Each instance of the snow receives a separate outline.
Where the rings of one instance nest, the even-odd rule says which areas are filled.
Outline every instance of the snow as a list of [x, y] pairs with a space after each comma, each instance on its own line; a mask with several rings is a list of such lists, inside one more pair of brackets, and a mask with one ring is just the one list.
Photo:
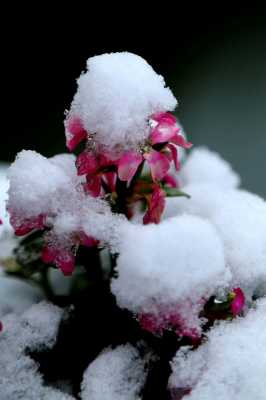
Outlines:
[[[81, 74], [77, 82], [78, 89], [71, 106], [70, 112], [67, 118], [72, 116], [80, 118], [85, 129], [92, 134], [96, 133], [95, 141], [101, 146], [111, 151], [118, 150], [122, 145], [122, 149], [133, 147], [147, 138], [149, 134], [148, 119], [153, 113], [174, 110], [177, 102], [170, 89], [166, 88], [163, 77], [157, 74], [143, 58], [134, 54], [126, 52], [99, 55], [87, 60], [87, 71]], [[67, 137], [71, 134], [66, 130]]]
[[53, 346], [55, 342], [59, 324], [62, 316], [62, 310], [48, 303], [42, 302], [30, 308], [20, 316], [13, 314], [9, 314], [3, 318], [3, 330], [0, 336], [0, 398], [7, 400], [17, 400], [21, 399], [34, 400], [38, 399], [55, 400], [74, 400], [72, 397], [57, 390], [44, 385], [42, 377], [38, 372], [38, 365], [29, 357], [28, 352], [33, 350], [45, 348], [49, 349]]
[[257, 286], [266, 283], [266, 238], [265, 234], [266, 228], [266, 202], [258, 196], [242, 190], [224, 190], [216, 185], [202, 184], [190, 184], [181, 189], [190, 194], [191, 198], [168, 198], [164, 218], [168, 218], [185, 213], [200, 216], [209, 220], [216, 228], [219, 236], [223, 243], [226, 261], [232, 273], [233, 279], [233, 285], [239, 285], [253, 293]]
[[8, 164], [4, 163], [0, 163], [0, 219], [2, 220], [3, 224], [4, 225], [0, 225], [0, 237], [2, 236], [2, 232], [9, 229], [10, 228], [8, 215], [6, 211], [6, 205], [8, 186], [9, 186], [7, 178], [7, 174]]
[[135, 400], [140, 399], [139, 395], [146, 379], [145, 363], [140, 357], [137, 350], [129, 344], [119, 346], [115, 349], [107, 348], [91, 363], [85, 372], [82, 385], [82, 400]]
[[15, 161], [9, 169], [8, 176], [10, 182], [8, 208], [18, 214], [22, 214], [24, 219], [37, 216], [41, 214], [47, 214], [53, 211], [53, 204], [71, 184], [71, 178], [66, 172], [62, 166], [56, 163], [55, 160], [51, 161], [34, 151], [26, 150], [22, 150], [17, 156]]
[[240, 178], [238, 174], [234, 171], [229, 163], [225, 160], [217, 153], [212, 151], [205, 147], [195, 147], [189, 154], [183, 167], [182, 168], [180, 176], [183, 184], [202, 183], [216, 184], [225, 189], [235, 188], [240, 185]]
[[172, 363], [172, 368], [173, 372], [170, 378], [169, 385], [172, 389], [192, 388], [191, 393], [185, 396], [183, 400], [223, 400], [227, 399], [242, 400], [265, 400], [266, 396], [266, 383], [265, 379], [266, 367], [266, 355], [265, 351], [266, 341], [266, 298], [257, 302], [256, 309], [249, 311], [248, 315], [244, 318], [239, 318], [231, 322], [223, 322], [213, 328], [208, 334], [208, 340], [197, 349], [193, 351], [188, 348], [184, 348], [178, 352]]
[[195, 216], [183, 215], [165, 221], [158, 225], [151, 224], [146, 226], [136, 225], [129, 226], [121, 233], [122, 239], [117, 265], [118, 277], [112, 281], [111, 290], [115, 295], [119, 306], [130, 310], [135, 313], [152, 313], [159, 314], [163, 310], [169, 312], [178, 308], [181, 314], [183, 309], [185, 319], [192, 318], [193, 311], [187, 314], [187, 307], [194, 305], [196, 314], [198, 313], [201, 299], [214, 293], [218, 288], [226, 286], [232, 276], [225, 265], [223, 246], [214, 227], [208, 222]]
[[37, 287], [33, 285], [16, 278], [11, 277], [7, 276], [0, 276], [0, 318], [0, 320], [4, 314], [12, 313], [20, 314], [25, 311], [33, 304], [38, 302], [44, 298], [43, 292]]
[[108, 204], [103, 200], [94, 198], [83, 192], [82, 185], [82, 178], [77, 176], [75, 166], [75, 158], [71, 155], [61, 155], [48, 159], [33, 151], [24, 151], [19, 154], [9, 170], [10, 185], [8, 207], [12, 215], [15, 215], [17, 224], [21, 223], [26, 218], [34, 218], [41, 214], [46, 216], [46, 225], [53, 228], [49, 235], [48, 240], [64, 247], [71, 245], [71, 234], [82, 231], [100, 240], [109, 242], [111, 247], [117, 240], [115, 235], [116, 227], [122, 222], [123, 218], [112, 214]]

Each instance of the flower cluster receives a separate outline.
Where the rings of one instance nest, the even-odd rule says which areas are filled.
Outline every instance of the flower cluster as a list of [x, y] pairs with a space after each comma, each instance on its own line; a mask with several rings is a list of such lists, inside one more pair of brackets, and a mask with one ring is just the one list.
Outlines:
[[[67, 137], [67, 146], [70, 150], [74, 150], [79, 143], [86, 140], [86, 149], [78, 156], [76, 162], [78, 176], [86, 175], [86, 182], [83, 186], [85, 191], [94, 197], [111, 195], [114, 202], [117, 197], [117, 181], [126, 182], [128, 190], [125, 195], [127, 204], [127, 215], [130, 215], [129, 209], [133, 203], [142, 199], [146, 201], [148, 208], [143, 220], [144, 224], [151, 223], [159, 223], [161, 215], [164, 209], [166, 193], [163, 189], [163, 185], [168, 185], [175, 188], [178, 185], [175, 179], [169, 172], [172, 161], [177, 172], [180, 168], [180, 164], [178, 154], [178, 147], [189, 149], [192, 145], [181, 134], [175, 117], [170, 112], [162, 112], [151, 116], [148, 121], [150, 128], [150, 133], [148, 138], [145, 142], [138, 145], [137, 149], [122, 152], [119, 156], [109, 154], [100, 147], [94, 139], [94, 135], [88, 132], [83, 128], [81, 120], [76, 117], [71, 117], [66, 121]], [[150, 172], [150, 180], [143, 180], [140, 173], [146, 162]]]

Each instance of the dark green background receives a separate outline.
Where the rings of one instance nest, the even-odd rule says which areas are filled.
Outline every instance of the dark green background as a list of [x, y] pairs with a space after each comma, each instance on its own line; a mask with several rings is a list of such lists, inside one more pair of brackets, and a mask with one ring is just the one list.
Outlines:
[[179, 101], [178, 115], [194, 145], [205, 145], [220, 152], [241, 174], [244, 186], [253, 191], [266, 195], [265, 171], [266, 167], [266, 19], [265, 6], [254, 3], [251, 7], [226, 6], [222, 8], [216, 3], [213, 9], [201, 5], [196, 9], [194, 3], [176, 3], [178, 8], [173, 9], [168, 5], [154, 6], [154, 14], [143, 15], [143, 9], [130, 10], [124, 9], [126, 17], [114, 19], [102, 10], [100, 14], [91, 11], [88, 15], [82, 8], [78, 16], [73, 4], [67, 19], [60, 11], [37, 9], [34, 16], [31, 9], [27, 19], [21, 18], [18, 11], [18, 19], [11, 18], [12, 23], [2, 37], [6, 53], [2, 56], [6, 71], [2, 76], [2, 87], [7, 86], [6, 94], [1, 94], [6, 109], [2, 113], [0, 160], [12, 161], [21, 148], [34, 149], [48, 156], [65, 150], [63, 124], [63, 112], [69, 105], [75, 91], [75, 79], [85, 67], [87, 57], [105, 52], [127, 50], [137, 53], [147, 59], [157, 71], [163, 74]]

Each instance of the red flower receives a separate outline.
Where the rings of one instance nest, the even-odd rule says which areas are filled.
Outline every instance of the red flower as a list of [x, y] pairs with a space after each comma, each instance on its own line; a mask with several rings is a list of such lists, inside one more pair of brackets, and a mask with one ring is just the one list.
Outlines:
[[158, 224], [160, 221], [165, 205], [165, 195], [166, 197], [164, 190], [158, 185], [154, 185], [154, 189], [151, 196], [149, 198], [147, 195], [148, 201], [148, 209], [143, 218], [143, 223], [146, 224], [153, 223]]
[[244, 293], [241, 288], [234, 288], [232, 293], [233, 299], [232, 303], [231, 304], [231, 311], [234, 316], [236, 316], [239, 314], [240, 314], [244, 307], [245, 303], [245, 297]]
[[111, 160], [103, 154], [97, 155], [91, 152], [84, 151], [77, 157], [76, 164], [79, 175], [86, 175], [86, 183], [82, 186], [84, 186], [84, 190], [94, 197], [98, 197], [101, 193], [103, 183], [106, 189], [107, 187], [111, 192], [115, 191], [115, 187], [117, 174], [109, 169], [114, 166], [115, 162]]
[[72, 274], [73, 271], [75, 267], [75, 258], [72, 252], [69, 250], [57, 247], [49, 246], [45, 246], [43, 249], [42, 254], [42, 258], [43, 262], [49, 264], [53, 264], [55, 265], [62, 270], [63, 274], [67, 276]]
[[43, 230], [45, 227], [45, 217], [44, 215], [40, 215], [36, 217], [26, 218], [22, 220], [19, 218], [9, 210], [11, 216], [10, 218], [10, 222], [17, 236], [22, 236], [27, 234], [36, 229], [39, 230]]
[[[151, 130], [150, 139], [150, 146], [144, 147], [143, 154], [133, 150], [125, 153], [118, 162], [118, 176], [121, 181], [129, 181], [133, 178], [140, 164], [145, 160], [147, 161], [151, 170], [152, 179], [155, 181], [161, 180], [167, 173], [170, 167], [170, 162], [174, 161], [177, 171], [180, 167], [176, 145], [185, 148], [189, 148], [193, 145], [186, 141], [183, 136], [179, 134], [179, 129], [177, 126], [175, 117], [169, 113], [158, 113], [150, 118], [158, 124]], [[153, 148], [157, 145], [164, 145], [160, 151]]]
[[79, 143], [87, 138], [87, 133], [85, 129], [83, 128], [81, 120], [77, 117], [70, 117], [70, 118], [66, 120], [65, 124], [66, 130], [66, 144], [69, 150], [73, 151]]

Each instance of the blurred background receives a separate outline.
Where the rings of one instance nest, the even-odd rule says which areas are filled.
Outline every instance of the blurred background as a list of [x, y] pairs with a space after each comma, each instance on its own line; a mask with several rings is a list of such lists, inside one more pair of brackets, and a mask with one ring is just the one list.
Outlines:
[[108, 8], [104, 6], [101, 10], [68, 9], [70, 15], [66, 16], [61, 9], [43, 9], [41, 5], [31, 6], [28, 15], [20, 17], [20, 10], [16, 9], [17, 19], [11, 18], [12, 24], [5, 27], [5, 35], [10, 35], [3, 60], [7, 70], [3, 77], [3, 86], [8, 85], [4, 103], [7, 109], [4, 113], [2, 123], [2, 139], [0, 149], [0, 160], [10, 162], [22, 148], [35, 150], [47, 156], [66, 151], [63, 126], [64, 110], [68, 108], [76, 89], [75, 80], [84, 69], [87, 57], [106, 52], [127, 50], [142, 55], [156, 70], [163, 75], [179, 101], [178, 116], [192, 142], [196, 145], [205, 145], [220, 152], [222, 156], [230, 161], [242, 177], [243, 187], [266, 196], [266, 182], [264, 178], [266, 169], [266, 11], [265, 2], [247, 7], [229, 6], [210, 8], [197, 7], [191, 2], [181, 6], [177, 1], [172, 8], [166, 4], [153, 5], [154, 16], [151, 12], [145, 14], [142, 6], [138, 10], [136, 4], [129, 3], [116, 11], [125, 13], [123, 18], [119, 13], [116, 18], [110, 17]]

